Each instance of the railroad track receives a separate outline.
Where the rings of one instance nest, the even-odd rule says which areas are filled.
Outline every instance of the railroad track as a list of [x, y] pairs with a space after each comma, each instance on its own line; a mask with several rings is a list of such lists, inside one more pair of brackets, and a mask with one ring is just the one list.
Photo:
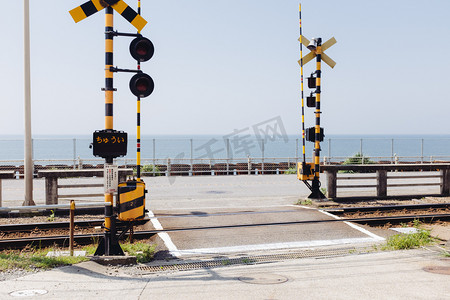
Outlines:
[[[0, 239], [0, 250], [9, 249], [22, 249], [28, 246], [41, 247], [46, 247], [56, 245], [64, 247], [68, 247], [69, 243], [69, 235], [62, 235], [58, 236], [49, 236], [31, 237], [11, 239]], [[90, 244], [97, 243], [100, 238], [104, 236], [104, 233], [93, 233], [91, 234], [86, 234], [74, 235], [74, 241], [79, 245], [86, 245]], [[143, 239], [147, 239], [151, 237], [155, 234], [154, 232], [142, 231], [135, 231], [133, 234], [133, 238], [137, 240]], [[125, 236], [129, 236], [128, 232]]]
[[443, 209], [450, 208], [450, 203], [432, 203], [428, 204], [424, 204], [402, 205], [397, 205], [377, 206], [355, 207], [334, 208], [330, 209], [325, 209], [325, 211], [336, 215], [341, 215], [346, 213], [361, 212], [373, 212], [377, 211], [382, 212], [394, 211], [405, 210], [409, 210], [413, 211], [416, 210], [439, 209]]
[[[67, 222], [43, 222], [41, 223], [17, 224], [12, 224], [0, 225], [0, 233], [30, 232], [35, 231], [61, 229], [68, 229], [71, 223]], [[104, 219], [97, 219], [93, 220], [75, 221], [74, 225], [79, 228], [87, 228], [100, 226], [104, 223]], [[142, 225], [148, 222], [150, 219], [142, 219], [134, 222], [135, 225]], [[126, 223], [118, 221], [116, 226], [119, 228], [126, 226]]]
[[[341, 218], [335, 215], [333, 219], [281, 222], [260, 223], [214, 226], [193, 227], [179, 228], [168, 228], [161, 230], [135, 231], [133, 235], [134, 239], [144, 239], [149, 238], [158, 233], [163, 233], [204, 230], [227, 229], [250, 227], [272, 226], [295, 225], [322, 223], [345, 222], [352, 222], [362, 224], [367, 224], [372, 226], [383, 225], [387, 223], [394, 224], [406, 223], [418, 220], [422, 222], [443, 221], [450, 221], [450, 213], [432, 213], [428, 214], [417, 214], [393, 216], [362, 217], [354, 218]], [[4, 249], [13, 248], [18, 249], [26, 247], [27, 245], [42, 246], [49, 246], [53, 245], [68, 246], [69, 236], [61, 235], [63, 236], [47, 236], [7, 239], [0, 239], [0, 249]], [[365, 211], [369, 212], [380, 211], [407, 210], [417, 210], [447, 208], [450, 206], [450, 202], [445, 204], [425, 204], [413, 205], [391, 206], [352, 207], [323, 210], [333, 215]], [[30, 224], [0, 225], [0, 231], [8, 231], [12, 232], [20, 227], [24, 230], [35, 230], [36, 228], [47, 229], [62, 228], [60, 227], [68, 228], [68, 222], [62, 222], [54, 223], [50, 222], [48, 223]], [[75, 235], [75, 240], [78, 245], [90, 244], [96, 241], [103, 236], [103, 233], [95, 233], [93, 234], [87, 234]], [[77, 226], [98, 226], [102, 224], [104, 220], [91, 220], [87, 221], [76, 221]], [[190, 215], [166, 216], [164, 217], [205, 217], [203, 214], [194, 216]], [[146, 223], [149, 219], [141, 221]]]

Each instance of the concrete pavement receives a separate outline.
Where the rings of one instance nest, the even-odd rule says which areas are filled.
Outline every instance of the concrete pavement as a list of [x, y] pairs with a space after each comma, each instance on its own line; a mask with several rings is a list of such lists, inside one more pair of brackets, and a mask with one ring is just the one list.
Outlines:
[[13, 280], [0, 282], [0, 299], [13, 299], [27, 295], [35, 299], [170, 299], [395, 299], [450, 299], [450, 258], [445, 258], [438, 252], [423, 249], [415, 250], [376, 253], [325, 258], [295, 259], [271, 263], [248, 265], [226, 266], [217, 268], [186, 271], [168, 271], [136, 275], [136, 267], [106, 267], [90, 261], [74, 266], [64, 267], [23, 277]]
[[[96, 299], [100, 297], [110, 299], [320, 299], [450, 299], [450, 275], [438, 273], [449, 273], [450, 261], [439, 253], [427, 250], [412, 250], [352, 255], [349, 251], [342, 257], [292, 259], [269, 263], [229, 266], [209, 269], [205, 268], [189, 271], [169, 271], [154, 273], [138, 271], [136, 267], [106, 267], [90, 262], [25, 276], [17, 279], [0, 282], [0, 299], [13, 299], [17, 297], [30, 295], [38, 299]], [[291, 205], [309, 192], [304, 185], [296, 180], [295, 175], [262, 176], [178, 177], [173, 181], [169, 178], [160, 177], [145, 179], [149, 190], [147, 206], [151, 211], [171, 214], [188, 212], [197, 218], [172, 219], [183, 224], [169, 223], [163, 217], [158, 220], [165, 226], [203, 225], [206, 220], [218, 220], [218, 224], [229, 224], [228, 212], [256, 213], [243, 216], [237, 223], [315, 219], [319, 213], [312, 210], [307, 212], [298, 207], [294, 209]], [[315, 227], [308, 230], [282, 230], [274, 233], [270, 241], [266, 231], [261, 233], [248, 230], [246, 234], [240, 235], [235, 232], [206, 239], [206, 234], [193, 235], [189, 238], [170, 233], [177, 246], [184, 250], [201, 249], [224, 249], [228, 246], [256, 245], [262, 241], [264, 245], [280, 242], [303, 242], [354, 239], [372, 239], [377, 236], [357, 230], [348, 225], [341, 224], [322, 228]], [[3, 185], [7, 196], [24, 192], [17, 182], [12, 181]], [[202, 219], [201, 214], [224, 213], [224, 216]], [[323, 246], [310, 244], [302, 247], [319, 251]], [[210, 258], [227, 256], [230, 252], [211, 253]], [[273, 253], [277, 250], [260, 250], [252, 255]], [[288, 252], [302, 245], [296, 244], [284, 250]], [[228, 235], [241, 240], [225, 240]], [[283, 210], [284, 212], [272, 213], [267, 211]], [[9, 197], [8, 203], [15, 201], [14, 197]], [[40, 192], [41, 183], [35, 185]], [[175, 265], [184, 260], [174, 260]], [[375, 240], [367, 245], [370, 249]], [[261, 221], [256, 216], [264, 217]]]

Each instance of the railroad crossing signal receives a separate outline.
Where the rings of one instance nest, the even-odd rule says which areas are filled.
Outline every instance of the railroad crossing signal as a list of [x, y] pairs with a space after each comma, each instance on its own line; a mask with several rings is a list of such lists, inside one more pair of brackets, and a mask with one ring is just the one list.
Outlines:
[[[302, 58], [303, 62], [303, 65], [307, 63], [317, 56], [317, 54], [321, 54], [321, 60], [328, 64], [333, 69], [336, 64], [337, 63], [333, 60], [327, 55], [323, 52], [332, 46], [337, 42], [335, 38], [333, 37], [321, 45], [321, 53], [318, 53], [317, 48], [312, 46], [314, 43], [315, 38], [311, 41], [309, 41], [306, 37], [302, 36], [298, 40], [310, 50], [311, 52], [306, 55]], [[301, 64], [301, 60], [299, 60], [298, 63]]]
[[[138, 13], [132, 9], [123, 0], [91, 0], [70, 11], [72, 17], [76, 23], [105, 8], [105, 88], [101, 89], [105, 91], [105, 129], [94, 132], [93, 151], [95, 156], [105, 157], [105, 170], [114, 168], [113, 159], [127, 154], [127, 133], [113, 129], [113, 92], [117, 89], [113, 88], [113, 73], [118, 72], [126, 72], [137, 73], [130, 82], [130, 88], [135, 95], [139, 97], [147, 97], [154, 90], [154, 83], [150, 76], [140, 71], [140, 62], [147, 61], [153, 56], [154, 48], [150, 40], [143, 38], [140, 32], [148, 22], [140, 16], [140, 0], [138, 2]], [[114, 196], [113, 189], [105, 183], [105, 221], [104, 225], [105, 233], [94, 255], [125, 255], [118, 242], [116, 226], [116, 215], [113, 202]], [[145, 200], [145, 183], [139, 179], [135, 183], [134, 187], [139, 186], [139, 192], [126, 194], [122, 199], [121, 207], [122, 219], [130, 220], [144, 216]], [[135, 37], [130, 46], [130, 53], [138, 62], [137, 70], [120, 69], [113, 66], [113, 40], [114, 36], [122, 36]], [[113, 10], [119, 13], [137, 29], [139, 33], [120, 33], [113, 30]], [[138, 145], [141, 137], [138, 133]], [[132, 229], [131, 224], [126, 230]]]
[[76, 23], [109, 6], [121, 15], [135, 27], [139, 32], [143, 29], [148, 22], [143, 18], [135, 11], [122, 0], [91, 0], [73, 9], [69, 12]]
[[[140, 62], [145, 62], [151, 59], [154, 53], [154, 46], [152, 42], [148, 39], [142, 36], [138, 36], [131, 42], [129, 48], [131, 56], [140, 64]], [[148, 75], [141, 72], [137, 72], [131, 79], [129, 83], [130, 90], [136, 97], [143, 98], [147, 97], [153, 92], [154, 88], [154, 82], [152, 78]]]
[[[302, 57], [301, 51], [301, 58], [298, 62], [301, 67], [302, 109], [303, 144], [306, 138], [306, 140], [314, 143], [314, 162], [309, 164], [305, 162], [305, 156], [303, 153], [303, 162], [299, 163], [297, 169], [298, 179], [303, 181], [312, 192], [307, 198], [314, 199], [321, 199], [326, 198], [320, 190], [320, 183], [319, 179], [320, 173], [320, 144], [324, 139], [324, 130], [320, 125], [321, 105], [320, 101], [321, 91], [321, 62], [323, 61], [333, 68], [336, 64], [324, 51], [336, 43], [336, 39], [334, 37], [322, 44], [322, 38], [315, 38], [310, 41], [301, 34], [300, 35], [299, 42], [307, 47], [311, 52]], [[314, 58], [316, 58], [316, 71], [312, 73], [308, 80], [308, 87], [314, 90], [307, 99], [307, 107], [315, 107], [315, 126], [306, 129], [304, 128], [303, 75], [303, 66]], [[308, 184], [307, 180], [312, 180], [312, 184]], [[301, 25], [301, 16], [300, 23]], [[304, 154], [304, 146], [303, 151]]]

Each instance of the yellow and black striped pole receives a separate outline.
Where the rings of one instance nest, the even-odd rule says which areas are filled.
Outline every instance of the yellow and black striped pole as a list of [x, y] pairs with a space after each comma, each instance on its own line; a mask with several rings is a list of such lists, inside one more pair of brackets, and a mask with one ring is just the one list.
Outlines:
[[[137, 98], [137, 147], [136, 151], [137, 151], [136, 155], [137, 173], [137, 180], [140, 181], [141, 173], [141, 134], [140, 130], [141, 122], [141, 117], [140, 113], [141, 109], [141, 103], [139, 95]], [[138, 10], [137, 12], [139, 16], [141, 13], [141, 2], [142, 1], [138, 0]], [[138, 59], [137, 64], [137, 69], [140, 70], [140, 62]], [[140, 30], [138, 30], [138, 35], [140, 32]]]
[[[113, 94], [114, 90], [113, 83], [113, 73], [111, 69], [113, 66], [113, 40], [114, 36], [113, 31], [113, 9], [109, 6], [105, 8], [105, 89], [104, 87], [105, 95], [105, 131], [113, 130]], [[116, 238], [116, 217], [113, 210], [114, 194], [106, 191], [104, 196], [105, 202], [105, 208], [104, 239], [97, 249], [95, 255], [125, 255], [120, 247]], [[113, 157], [105, 158], [105, 166], [113, 164]]]
[[[110, 68], [113, 67], [113, 9], [109, 6], [104, 10], [106, 11], [105, 18], [105, 90], [105, 130], [113, 130], [113, 94], [114, 90], [113, 85], [113, 73]], [[106, 163], [113, 163], [111, 161]]]
[[302, 38], [302, 25], [301, 8], [301, 4], [299, 4], [299, 15], [300, 37], [300, 56], [301, 78], [301, 94], [302, 126], [302, 153], [303, 161], [302, 159], [303, 167], [303, 171], [305, 168], [306, 161], [305, 146], [305, 115], [304, 110], [305, 112], [304, 105], [304, 84], [303, 69]]
[[[113, 130], [113, 94], [114, 90], [113, 85], [113, 73], [110, 68], [113, 67], [113, 36], [111, 33], [113, 30], [113, 10], [109, 5], [105, 10], [105, 130]], [[113, 226], [113, 193], [105, 193], [105, 219], [104, 254], [108, 256], [112, 254], [112, 250]], [[113, 164], [113, 158], [105, 158], [105, 164]]]
[[321, 109], [320, 105], [321, 93], [321, 80], [322, 42], [322, 38], [317, 38], [316, 53], [316, 88], [315, 92], [316, 96], [315, 119], [315, 141], [314, 156], [314, 177], [312, 183], [312, 192], [308, 198], [315, 199], [321, 199], [326, 198], [320, 190], [320, 183], [319, 179], [320, 173], [320, 150], [321, 152], [320, 144], [321, 136], [320, 121]]

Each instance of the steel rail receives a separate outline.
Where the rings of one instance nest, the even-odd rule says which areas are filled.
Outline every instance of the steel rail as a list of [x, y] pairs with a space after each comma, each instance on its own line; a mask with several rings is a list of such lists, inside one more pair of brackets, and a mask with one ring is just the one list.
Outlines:
[[[317, 220], [298, 221], [265, 223], [243, 224], [232, 225], [210, 226], [183, 228], [175, 228], [159, 230], [135, 231], [132, 236], [137, 239], [141, 239], [148, 238], [156, 234], [162, 233], [204, 230], [225, 229], [271, 226], [294, 225], [341, 222], [351, 222], [374, 225], [384, 224], [389, 223], [393, 224], [404, 223], [416, 220], [426, 221], [443, 220], [450, 220], [450, 214], [430, 214], [426, 215], [419, 215], [397, 216], [362, 218], [352, 218]], [[41, 237], [11, 239], [6, 239], [0, 240], [0, 249], [19, 249], [28, 245], [45, 246], [56, 244], [59, 245], [68, 245], [69, 236], [43, 236]], [[103, 233], [98, 233], [94, 234], [75, 235], [75, 241], [79, 244], [88, 244], [103, 236]]]
[[[34, 246], [42, 247], [55, 245], [62, 246], [68, 246], [69, 242], [69, 235], [62, 235], [60, 236], [52, 236], [30, 237], [26, 238], [6, 239], [0, 239], [0, 250], [9, 249], [21, 249], [29, 245]], [[105, 233], [101, 232], [100, 233], [86, 234], [75, 235], [74, 240], [77, 244], [82, 245], [91, 244], [103, 237]], [[145, 231], [136, 231], [132, 234], [134, 239], [145, 239], [149, 238], [156, 233]], [[128, 232], [125, 236], [129, 236]]]
[[450, 208], [450, 203], [427, 203], [425, 204], [421, 204], [399, 205], [393, 205], [377, 206], [355, 207], [349, 207], [339, 208], [325, 209], [325, 211], [334, 214], [342, 214], [352, 212], [364, 212], [383, 211], [387, 211], [410, 210], [414, 210], [440, 208]]
[[232, 225], [210, 226], [199, 227], [183, 228], [168, 228], [161, 230], [151, 230], [145, 232], [153, 233], [176, 232], [200, 230], [221, 229], [227, 229], [245, 227], [277, 226], [284, 225], [296, 225], [307, 224], [322, 223], [345, 222], [350, 222], [370, 224], [397, 223], [403, 223], [412, 221], [416, 219], [421, 220], [427, 221], [434, 220], [450, 220], [450, 214], [428, 214], [426, 215], [415, 215], [395, 216], [381, 217], [359, 218], [348, 218], [336, 219], [316, 220], [298, 221], [280, 222], [264, 223], [242, 224]]
[[[65, 222], [44, 222], [40, 223], [18, 224], [10, 224], [0, 225], [0, 232], [2, 233], [9, 232], [7, 233], [18, 232], [27, 232], [35, 230], [41, 230], [64, 229], [68, 229], [70, 225], [70, 222], [63, 221]], [[79, 227], [86, 228], [91, 227], [100, 226], [104, 223], [104, 219], [97, 219], [95, 220], [74, 221], [74, 225]], [[137, 220], [133, 223], [136, 225], [141, 225], [147, 223], [150, 219], [144, 219], [142, 220]], [[116, 227], [122, 227], [126, 226], [126, 222], [117, 221]]]

